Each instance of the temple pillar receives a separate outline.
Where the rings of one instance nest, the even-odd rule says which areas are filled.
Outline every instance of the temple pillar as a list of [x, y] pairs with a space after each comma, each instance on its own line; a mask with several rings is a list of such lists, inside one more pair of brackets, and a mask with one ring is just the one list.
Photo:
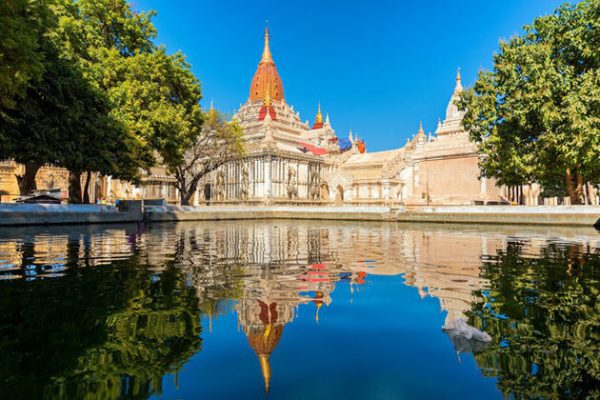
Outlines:
[[264, 161], [264, 192], [263, 196], [268, 199], [272, 198], [271, 177], [271, 163], [272, 159], [271, 156], [267, 156]]

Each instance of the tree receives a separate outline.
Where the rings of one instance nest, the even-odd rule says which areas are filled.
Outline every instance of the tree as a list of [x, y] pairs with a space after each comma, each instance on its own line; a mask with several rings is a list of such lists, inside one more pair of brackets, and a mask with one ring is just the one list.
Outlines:
[[[10, 132], [0, 136], [0, 158], [11, 158], [25, 165], [25, 173], [20, 179], [21, 195], [36, 189], [35, 178], [40, 167], [47, 163], [68, 168], [70, 173], [69, 196], [71, 201], [78, 203], [89, 199], [87, 192], [91, 170], [122, 179], [135, 181], [144, 169], [148, 170], [159, 158], [170, 167], [182, 162], [185, 149], [193, 144], [201, 129], [202, 115], [199, 105], [201, 97], [200, 85], [181, 53], [170, 55], [152, 43], [157, 32], [150, 20], [154, 13], [135, 13], [125, 0], [52, 0], [47, 24], [35, 33], [39, 52], [47, 65], [40, 78], [8, 112], [11, 118], [2, 118], [0, 132]], [[84, 194], [81, 189], [81, 176], [86, 171], [87, 175]]]
[[86, 52], [90, 56], [83, 61], [87, 75], [106, 93], [113, 107], [111, 117], [118, 121], [136, 141], [139, 146], [136, 156], [147, 170], [159, 160], [172, 170], [183, 161], [185, 150], [194, 144], [201, 130], [202, 116], [199, 104], [201, 97], [200, 82], [192, 73], [184, 55], [179, 52], [169, 56], [164, 48], [155, 46], [152, 41], [156, 35], [156, 30], [151, 21], [154, 12], [140, 13], [133, 12], [130, 5], [125, 0], [80, 0], [78, 4], [81, 16], [85, 22], [81, 27], [89, 39]]
[[188, 148], [181, 162], [173, 168], [176, 179], [176, 186], [180, 193], [181, 199], [181, 205], [188, 205], [197, 188], [200, 179], [221, 166], [241, 156], [243, 152], [242, 137], [242, 129], [236, 121], [227, 122], [221, 113], [211, 109], [206, 117], [202, 131], [194, 144]]
[[0, 54], [0, 107], [13, 107], [17, 99], [24, 95], [31, 82], [39, 79], [43, 71], [45, 62], [43, 53], [39, 52], [39, 32], [44, 29], [48, 13], [47, 2], [23, 0], [5, 0], [0, 3]]
[[463, 92], [458, 106], [466, 112], [463, 124], [479, 147], [482, 155], [480, 164], [483, 176], [497, 178], [500, 184], [515, 185], [538, 182], [555, 194], [559, 188], [571, 198], [572, 204], [582, 204], [587, 183], [598, 183], [600, 179], [600, 40], [600, 0], [585, 0], [575, 5], [565, 4], [552, 15], [538, 18], [529, 26], [525, 26], [525, 33], [500, 44], [500, 52], [494, 56], [494, 72], [480, 72], [473, 88]]

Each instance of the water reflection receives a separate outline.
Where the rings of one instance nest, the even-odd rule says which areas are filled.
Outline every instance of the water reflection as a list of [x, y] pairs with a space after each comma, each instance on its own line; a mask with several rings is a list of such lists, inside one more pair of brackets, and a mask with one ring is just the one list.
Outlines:
[[[426, 225], [418, 226], [373, 223], [235, 222], [80, 227], [3, 229], [0, 235], [0, 288], [0, 397], [70, 399], [173, 397], [199, 383], [178, 378], [193, 360], [203, 354], [202, 342], [217, 324], [233, 313], [254, 355], [257, 370], [250, 371], [268, 393], [278, 377], [271, 360], [276, 351], [287, 357], [283, 368], [302, 370], [281, 343], [296, 345], [299, 337], [287, 329], [317, 330], [323, 317], [347, 336], [359, 338], [362, 333], [332, 309], [357, 293], [370, 302], [350, 307], [366, 310], [369, 317], [365, 332], [376, 332], [379, 341], [393, 345], [404, 338], [390, 335], [386, 321], [402, 309], [400, 290], [398, 304], [385, 301], [389, 283], [401, 280], [409, 291], [422, 297], [422, 318], [431, 318], [427, 299], [436, 299], [443, 314], [435, 331], [424, 322], [411, 328], [436, 343], [416, 343], [457, 352], [455, 373], [465, 375], [462, 352], [474, 353], [474, 363], [486, 376], [497, 377], [495, 395], [522, 398], [582, 398], [599, 395], [599, 295], [600, 239], [595, 231], [566, 229], [480, 228]], [[493, 336], [488, 346], [466, 341], [450, 341], [438, 328], [459, 317]], [[247, 373], [243, 366], [215, 364], [213, 369], [226, 368], [222, 376]], [[477, 398], [474, 394], [446, 389], [444, 398]], [[429, 397], [435, 389], [424, 383], [411, 394]], [[288, 397], [297, 387], [281, 385], [275, 396]], [[461, 378], [475, 386], [487, 384], [478, 377]], [[416, 367], [407, 359], [396, 366], [399, 371]], [[241, 386], [236, 394], [251, 397], [258, 395]], [[214, 341], [232, 340], [221, 332], [209, 337]], [[347, 389], [346, 397], [358, 397], [360, 392]], [[317, 354], [335, 359], [340, 354]], [[365, 386], [369, 375], [363, 370]]]

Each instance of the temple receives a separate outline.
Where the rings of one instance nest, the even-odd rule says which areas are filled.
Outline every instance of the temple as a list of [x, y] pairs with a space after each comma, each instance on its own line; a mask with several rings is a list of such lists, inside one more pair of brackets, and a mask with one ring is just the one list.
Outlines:
[[[283, 81], [278, 72], [271, 48], [271, 36], [267, 27], [264, 33], [264, 48], [250, 85], [248, 98], [232, 117], [243, 127], [245, 153], [244, 157], [221, 167], [203, 178], [192, 201], [192, 205], [355, 205], [359, 206], [368, 205], [460, 205], [505, 203], [512, 200], [510, 190], [497, 186], [494, 181], [480, 177], [478, 147], [469, 140], [469, 134], [462, 127], [463, 114], [455, 103], [463, 89], [459, 70], [456, 76], [455, 88], [450, 97], [444, 121], [439, 121], [435, 134], [426, 134], [421, 126], [402, 148], [368, 153], [364, 139], [352, 134], [338, 136], [327, 114], [323, 115], [320, 103], [313, 123], [301, 119], [299, 112], [286, 102]], [[172, 203], [178, 203], [178, 193], [174, 185], [174, 177], [169, 175], [164, 167], [158, 166], [145, 174], [139, 186], [93, 173], [90, 198], [112, 201], [119, 199], [165, 198]], [[0, 166], [0, 201], [11, 201], [18, 196], [17, 176], [22, 167], [13, 162], [2, 162]], [[38, 189], [59, 189], [66, 194], [68, 179], [67, 170], [45, 165], [37, 175]], [[529, 205], [543, 202], [538, 193], [529, 190]]]
[[462, 127], [463, 114], [455, 103], [462, 91], [460, 71], [457, 72], [455, 88], [449, 100], [445, 120], [439, 123], [436, 135], [426, 135], [421, 125], [416, 134], [402, 148], [379, 152], [367, 152], [365, 142], [350, 132], [347, 138], [338, 136], [332, 126], [328, 114], [324, 119], [320, 103], [314, 122], [302, 121], [298, 112], [285, 101], [283, 82], [277, 70], [270, 47], [271, 36], [267, 27], [264, 36], [264, 49], [250, 87], [249, 98], [233, 116], [243, 128], [246, 155], [243, 159], [225, 166], [206, 177], [194, 204], [229, 204], [242, 202], [252, 204], [296, 204], [373, 205], [421, 205], [442, 204], [457, 205], [502, 203], [508, 201], [494, 182], [480, 177], [477, 146], [469, 140], [469, 134]]

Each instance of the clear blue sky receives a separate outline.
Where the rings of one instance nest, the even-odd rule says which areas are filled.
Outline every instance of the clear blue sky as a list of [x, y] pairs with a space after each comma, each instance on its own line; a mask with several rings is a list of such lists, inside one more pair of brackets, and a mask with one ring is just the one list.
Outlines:
[[159, 31], [157, 42], [166, 46], [169, 52], [182, 50], [202, 83], [203, 95], [202, 106], [207, 108], [212, 98], [217, 109], [230, 114], [247, 100], [250, 82], [262, 53], [265, 18], [269, 19], [273, 56], [284, 85], [286, 101], [300, 111], [301, 119], [313, 121], [319, 100], [339, 136], [347, 136], [349, 128], [365, 139], [369, 151], [399, 147], [418, 130], [419, 120], [423, 121], [426, 132], [435, 131], [438, 117], [443, 118], [454, 83], [456, 68], [461, 66], [464, 86], [472, 85], [480, 68], [489, 69], [500, 39], [510, 37], [521, 32], [521, 28], [538, 16], [548, 14], [565, 1], [551, 0], [433, 0], [416, 1], [384, 0], [363, 1], [347, 0], [259, 1], [237, 0], [205, 1], [179, 0], [138, 0], [133, 6], [140, 10], [155, 9], [159, 15], [153, 20]]

